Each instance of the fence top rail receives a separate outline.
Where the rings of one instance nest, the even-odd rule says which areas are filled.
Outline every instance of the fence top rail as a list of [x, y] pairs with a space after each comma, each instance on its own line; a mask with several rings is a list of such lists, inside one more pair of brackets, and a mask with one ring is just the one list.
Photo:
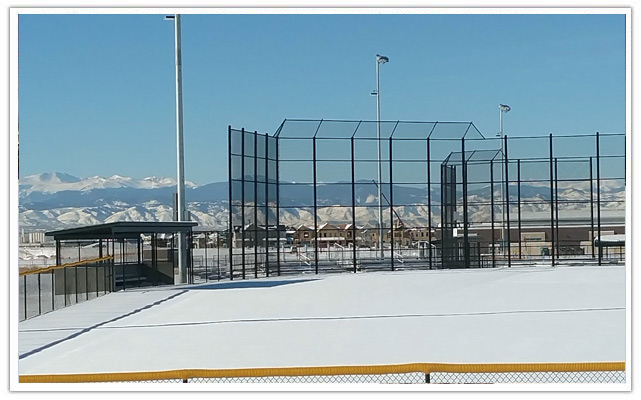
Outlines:
[[465, 373], [543, 372], [578, 372], [601, 371], [625, 371], [625, 362], [585, 362], [583, 363], [530, 363], [464, 364], [442, 363], [418, 363], [387, 365], [296, 367], [264, 368], [218, 369], [189, 369], [137, 372], [99, 373], [72, 374], [28, 375], [19, 375], [19, 383], [62, 383], [142, 381], [176, 379], [215, 378], [261, 377], [278, 376], [359, 375], [397, 374], [417, 372], [428, 374], [436, 372]]
[[380, 136], [374, 132], [379, 128], [381, 138], [389, 139], [401, 137], [408, 138], [448, 137], [461, 139], [469, 134], [473, 136], [484, 137], [471, 121], [417, 121], [383, 120], [379, 121], [365, 120], [305, 119], [285, 119], [273, 136], [277, 138], [291, 138], [289, 137], [314, 139], [327, 138], [343, 138], [347, 139]]
[[115, 258], [112, 256], [107, 256], [105, 257], [97, 258], [62, 264], [49, 267], [30, 270], [24, 271], [19, 273], [19, 276], [22, 276], [48, 272], [52, 270], [78, 266], [88, 264], [109, 260], [113, 260]]

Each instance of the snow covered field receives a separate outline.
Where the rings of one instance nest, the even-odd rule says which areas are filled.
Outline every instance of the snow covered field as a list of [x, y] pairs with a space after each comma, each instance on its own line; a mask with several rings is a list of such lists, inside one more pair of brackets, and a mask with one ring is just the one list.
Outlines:
[[626, 361], [625, 266], [546, 267], [542, 266], [492, 269], [380, 272], [361, 274], [311, 275], [139, 289], [117, 292], [19, 323], [19, 374], [32, 374], [153, 371], [170, 369], [356, 365], [390, 364], [420, 362], [481, 363], [514, 362], [575, 362]]

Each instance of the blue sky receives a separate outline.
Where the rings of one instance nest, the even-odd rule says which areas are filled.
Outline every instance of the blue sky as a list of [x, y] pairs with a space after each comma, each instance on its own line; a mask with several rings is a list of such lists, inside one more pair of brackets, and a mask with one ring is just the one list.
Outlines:
[[[227, 180], [227, 126], [273, 133], [285, 118], [376, 120], [376, 101], [369, 93], [375, 88], [375, 53], [391, 58], [381, 69], [382, 120], [472, 121], [486, 137], [498, 132], [498, 103], [510, 104], [512, 111], [504, 117], [504, 131], [511, 136], [559, 134], [625, 133], [625, 15], [184, 15], [182, 29], [185, 162], [185, 178], [200, 184]], [[163, 14], [95, 15], [24, 15], [19, 15], [19, 76], [20, 176], [52, 171], [66, 172], [80, 177], [117, 174], [138, 177], [176, 175], [174, 49], [173, 23], [163, 20]]]

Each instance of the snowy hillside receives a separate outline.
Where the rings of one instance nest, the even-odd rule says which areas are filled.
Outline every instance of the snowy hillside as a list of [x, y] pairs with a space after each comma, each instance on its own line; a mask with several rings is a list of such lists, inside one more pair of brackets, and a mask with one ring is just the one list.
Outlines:
[[[176, 180], [171, 178], [159, 178], [154, 176], [141, 179], [116, 175], [107, 178], [96, 176], [81, 179], [77, 177], [67, 174], [58, 172], [53, 172], [27, 176], [19, 179], [20, 194], [28, 194], [35, 191], [39, 192], [52, 193], [68, 190], [77, 191], [86, 191], [95, 189], [114, 188], [120, 188], [125, 187], [129, 188], [148, 189], [173, 186], [176, 186]], [[185, 182], [186, 187], [196, 187], [197, 185], [192, 182]]]
[[[77, 226], [122, 221], [171, 221], [173, 217], [172, 209], [175, 179], [152, 177], [140, 179], [115, 175], [109, 178], [96, 177], [80, 178], [62, 173], [46, 173], [21, 178], [19, 197], [19, 227], [26, 231], [63, 229]], [[203, 185], [187, 184], [185, 194], [188, 209], [194, 219], [200, 226], [223, 230], [227, 228], [229, 216], [227, 181]], [[313, 225], [313, 186], [284, 184], [280, 188], [280, 222], [288, 226]], [[317, 186], [319, 223], [351, 223], [351, 184], [324, 185]], [[427, 189], [394, 185], [394, 210], [407, 226], [428, 226]], [[559, 199], [562, 203], [561, 218], [589, 217], [590, 182], [559, 182]], [[521, 185], [522, 217], [528, 219], [548, 219], [550, 192], [549, 187], [534, 182]], [[360, 182], [356, 187], [356, 221], [359, 226], [376, 226], [378, 219], [377, 186], [369, 182]], [[601, 216], [623, 219], [625, 208], [625, 187], [621, 180], [601, 180]], [[490, 222], [490, 189], [488, 185], [468, 192], [468, 203], [471, 223]], [[436, 225], [440, 220], [440, 192], [437, 185], [433, 185], [431, 194], [432, 204], [432, 224]], [[495, 216], [501, 212], [498, 203], [500, 191], [495, 185]], [[386, 199], [383, 203], [385, 221], [389, 221], [389, 205]], [[517, 186], [510, 183], [510, 198], [515, 202]], [[511, 207], [511, 213], [517, 213], [516, 207]]]

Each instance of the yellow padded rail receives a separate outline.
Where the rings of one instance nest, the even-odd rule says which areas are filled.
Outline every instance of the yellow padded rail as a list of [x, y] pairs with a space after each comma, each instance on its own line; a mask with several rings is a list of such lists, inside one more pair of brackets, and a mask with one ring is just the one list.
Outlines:
[[252, 377], [289, 376], [365, 375], [398, 374], [416, 372], [430, 373], [437, 372], [462, 373], [493, 373], [516, 372], [577, 372], [600, 371], [625, 371], [625, 362], [588, 362], [586, 363], [526, 363], [496, 364], [461, 364], [439, 363], [418, 363], [387, 365], [355, 366], [295, 367], [268, 368], [220, 369], [189, 369], [141, 372], [78, 374], [24, 375], [19, 376], [19, 383], [69, 383], [147, 381], [178, 379], [185, 380], [197, 378], [229, 378]]
[[29, 275], [34, 274], [47, 272], [52, 270], [78, 266], [86, 264], [94, 263], [102, 261], [110, 260], [114, 258], [113, 256], [106, 256], [106, 257], [84, 260], [76, 262], [63, 264], [49, 267], [38, 269], [24, 271], [19, 273], [19, 276]]

